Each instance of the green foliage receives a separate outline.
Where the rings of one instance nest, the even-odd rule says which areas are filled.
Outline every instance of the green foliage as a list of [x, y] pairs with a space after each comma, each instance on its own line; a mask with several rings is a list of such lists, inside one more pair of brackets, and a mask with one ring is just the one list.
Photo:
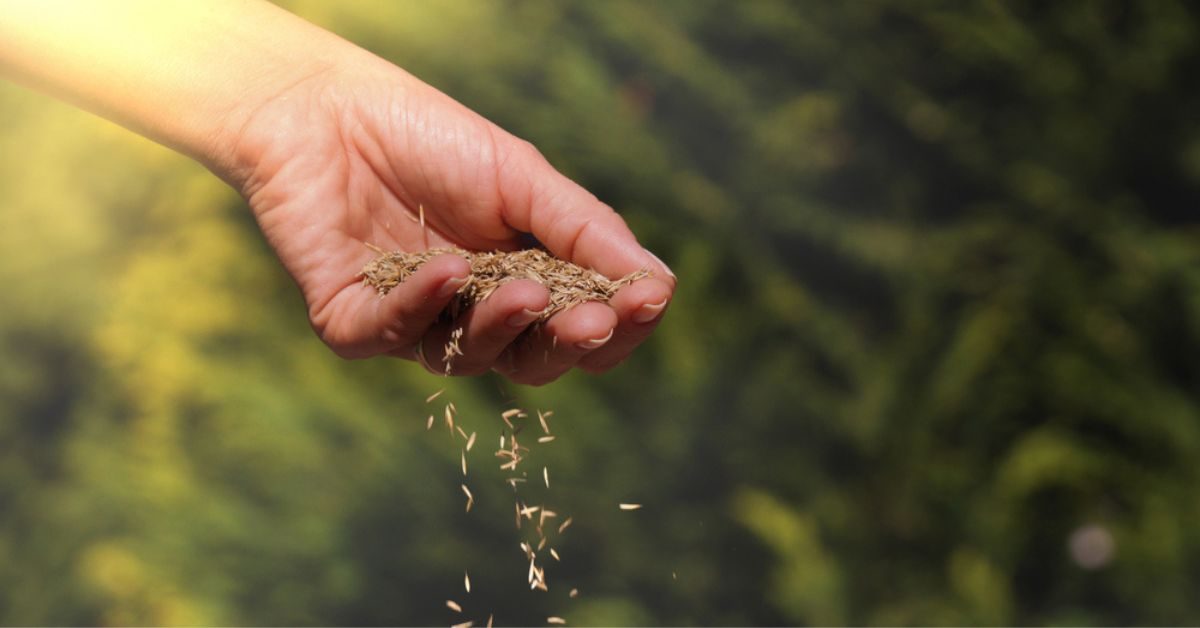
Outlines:
[[[292, 2], [286, 6], [395, 62], [538, 145], [553, 162], [614, 206], [682, 278], [664, 327], [634, 359], [602, 378], [575, 374], [541, 390], [513, 387], [493, 379], [445, 382], [393, 361], [339, 362], [309, 332], [302, 305], [236, 197], [197, 166], [105, 123], [10, 85], [0, 85], [0, 281], [0, 622], [30, 624], [383, 624], [455, 622], [442, 603], [451, 596], [475, 617], [530, 624], [557, 613], [578, 624], [898, 624], [1195, 623], [1200, 620], [1200, 500], [1200, 239], [1195, 210], [1200, 200], [1199, 21], [1182, 1], [1145, 3], [681, 2]], [[501, 479], [480, 456], [472, 460], [477, 507], [462, 514], [456, 450], [443, 432], [425, 433], [426, 395], [443, 386], [488, 451], [499, 411], [513, 403], [555, 410], [557, 441], [545, 453], [560, 508], [576, 517], [546, 594], [527, 591]], [[1067, 548], [1072, 533], [1091, 524], [1111, 534], [1116, 553], [1100, 569], [1083, 569]], [[622, 500], [647, 504], [634, 514], [615, 509]], [[472, 573], [473, 595], [460, 591], [463, 569]]]

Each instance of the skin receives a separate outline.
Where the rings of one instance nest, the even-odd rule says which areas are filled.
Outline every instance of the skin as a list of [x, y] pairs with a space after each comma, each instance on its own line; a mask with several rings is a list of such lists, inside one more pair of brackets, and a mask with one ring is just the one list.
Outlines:
[[[433, 359], [432, 370], [441, 373], [439, 356], [451, 330], [437, 316], [469, 272], [467, 260], [453, 254], [437, 257], [382, 299], [358, 282], [357, 273], [376, 254], [366, 245], [411, 251], [450, 245], [479, 250], [517, 249], [529, 233], [557, 256], [616, 278], [646, 267], [654, 275], [623, 288], [609, 304], [586, 303], [552, 317], [538, 333], [522, 335], [549, 299], [545, 288], [529, 280], [508, 283], [457, 322], [464, 329], [453, 373], [470, 376], [494, 369], [518, 383], [541, 385], [575, 367], [600, 373], [622, 362], [652, 332], [670, 301], [676, 282], [669, 268], [641, 246], [620, 217], [591, 194], [556, 171], [536, 149], [395, 66], [272, 5], [256, 0], [180, 0], [168, 3], [139, 0], [0, 0], [0, 72], [70, 101], [195, 158], [243, 194], [268, 242], [302, 291], [314, 331], [340, 357], [361, 358], [384, 355], [416, 360], [418, 345]], [[423, 212], [427, 228], [416, 220]]]

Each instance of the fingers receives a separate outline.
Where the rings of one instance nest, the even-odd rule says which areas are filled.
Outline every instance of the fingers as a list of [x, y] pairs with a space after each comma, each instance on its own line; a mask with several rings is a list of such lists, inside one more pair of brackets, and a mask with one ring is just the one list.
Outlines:
[[556, 170], [530, 144], [506, 135], [509, 146], [502, 170], [499, 189], [504, 200], [504, 220], [515, 229], [531, 233], [558, 257], [595, 270], [614, 279], [642, 269], [649, 269], [673, 288], [674, 275], [667, 266], [640, 245], [621, 217], [591, 194]]
[[[353, 293], [360, 298], [370, 300], [343, 312], [335, 312], [332, 324], [319, 331], [328, 344], [341, 356], [350, 358], [370, 356], [411, 346], [421, 338], [435, 322], [455, 293], [467, 280], [470, 274], [470, 264], [462, 257], [448, 253], [431, 259], [409, 278], [395, 287], [382, 300], [370, 294]], [[314, 324], [319, 326], [318, 317], [314, 317]]]
[[599, 373], [615, 367], [629, 357], [630, 353], [652, 333], [669, 304], [672, 293], [671, 286], [657, 278], [647, 278], [624, 287], [615, 295], [609, 304], [618, 320], [612, 339], [601, 347], [580, 358], [578, 366], [592, 373]]
[[512, 346], [502, 358], [496, 369], [518, 384], [541, 385], [554, 380], [577, 364], [583, 357], [605, 345], [613, 339], [618, 319], [613, 309], [602, 303], [590, 302], [582, 304], [556, 315], [543, 325], [535, 328], [525, 340]]
[[428, 360], [427, 368], [440, 374], [445, 372], [445, 348], [451, 337], [451, 331], [462, 328], [462, 335], [456, 341], [461, 354], [452, 356], [450, 375], [478, 375], [492, 369], [500, 355], [537, 319], [549, 303], [549, 292], [541, 284], [528, 280], [515, 280], [501, 286], [485, 300], [475, 305], [456, 321], [437, 325], [422, 341], [424, 355]]

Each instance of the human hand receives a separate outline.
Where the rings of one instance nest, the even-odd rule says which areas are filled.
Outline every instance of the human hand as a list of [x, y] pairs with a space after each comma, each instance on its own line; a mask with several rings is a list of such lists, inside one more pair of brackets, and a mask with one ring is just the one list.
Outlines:
[[359, 282], [359, 269], [376, 254], [366, 245], [411, 251], [450, 245], [479, 250], [520, 248], [525, 234], [531, 234], [557, 256], [615, 278], [645, 268], [654, 274], [621, 289], [608, 304], [588, 302], [551, 317], [539, 334], [523, 334], [548, 302], [547, 289], [530, 280], [512, 280], [453, 324], [463, 330], [452, 374], [473, 375], [493, 369], [520, 383], [543, 385], [576, 366], [599, 373], [623, 361], [653, 330], [672, 296], [675, 280], [668, 267], [641, 247], [618, 214], [559, 173], [532, 147], [394, 66], [370, 56], [368, 61], [323, 68], [259, 104], [230, 139], [223, 176], [244, 193], [268, 241], [303, 292], [312, 325], [323, 341], [342, 357], [361, 358], [384, 354], [411, 359], [428, 356], [425, 367], [442, 374], [441, 358], [452, 328], [437, 317], [470, 272], [465, 258], [440, 255], [383, 298]]

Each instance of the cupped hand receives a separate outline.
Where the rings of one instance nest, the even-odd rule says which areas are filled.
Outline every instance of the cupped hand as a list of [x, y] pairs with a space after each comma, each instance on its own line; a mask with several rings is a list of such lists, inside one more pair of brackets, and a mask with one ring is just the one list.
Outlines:
[[382, 298], [360, 282], [359, 271], [376, 254], [368, 245], [388, 250], [416, 251], [451, 245], [474, 250], [517, 249], [530, 233], [555, 255], [615, 279], [645, 267], [653, 275], [622, 288], [608, 304], [589, 302], [555, 315], [533, 333], [525, 333], [549, 300], [545, 287], [528, 280], [509, 282], [452, 324], [463, 331], [451, 373], [468, 376], [493, 369], [522, 384], [546, 384], [576, 366], [598, 373], [619, 364], [651, 333], [671, 299], [675, 282], [670, 270], [639, 244], [622, 219], [610, 208], [555, 170], [534, 148], [394, 66], [377, 60], [350, 68], [323, 69], [273, 95], [247, 116], [237, 132], [229, 168], [222, 175], [243, 191], [267, 239], [304, 294], [314, 331], [338, 354], [349, 359], [385, 355], [417, 360], [436, 373], [444, 373], [443, 350], [453, 329], [438, 316], [470, 272], [466, 259], [453, 255], [438, 256]]

